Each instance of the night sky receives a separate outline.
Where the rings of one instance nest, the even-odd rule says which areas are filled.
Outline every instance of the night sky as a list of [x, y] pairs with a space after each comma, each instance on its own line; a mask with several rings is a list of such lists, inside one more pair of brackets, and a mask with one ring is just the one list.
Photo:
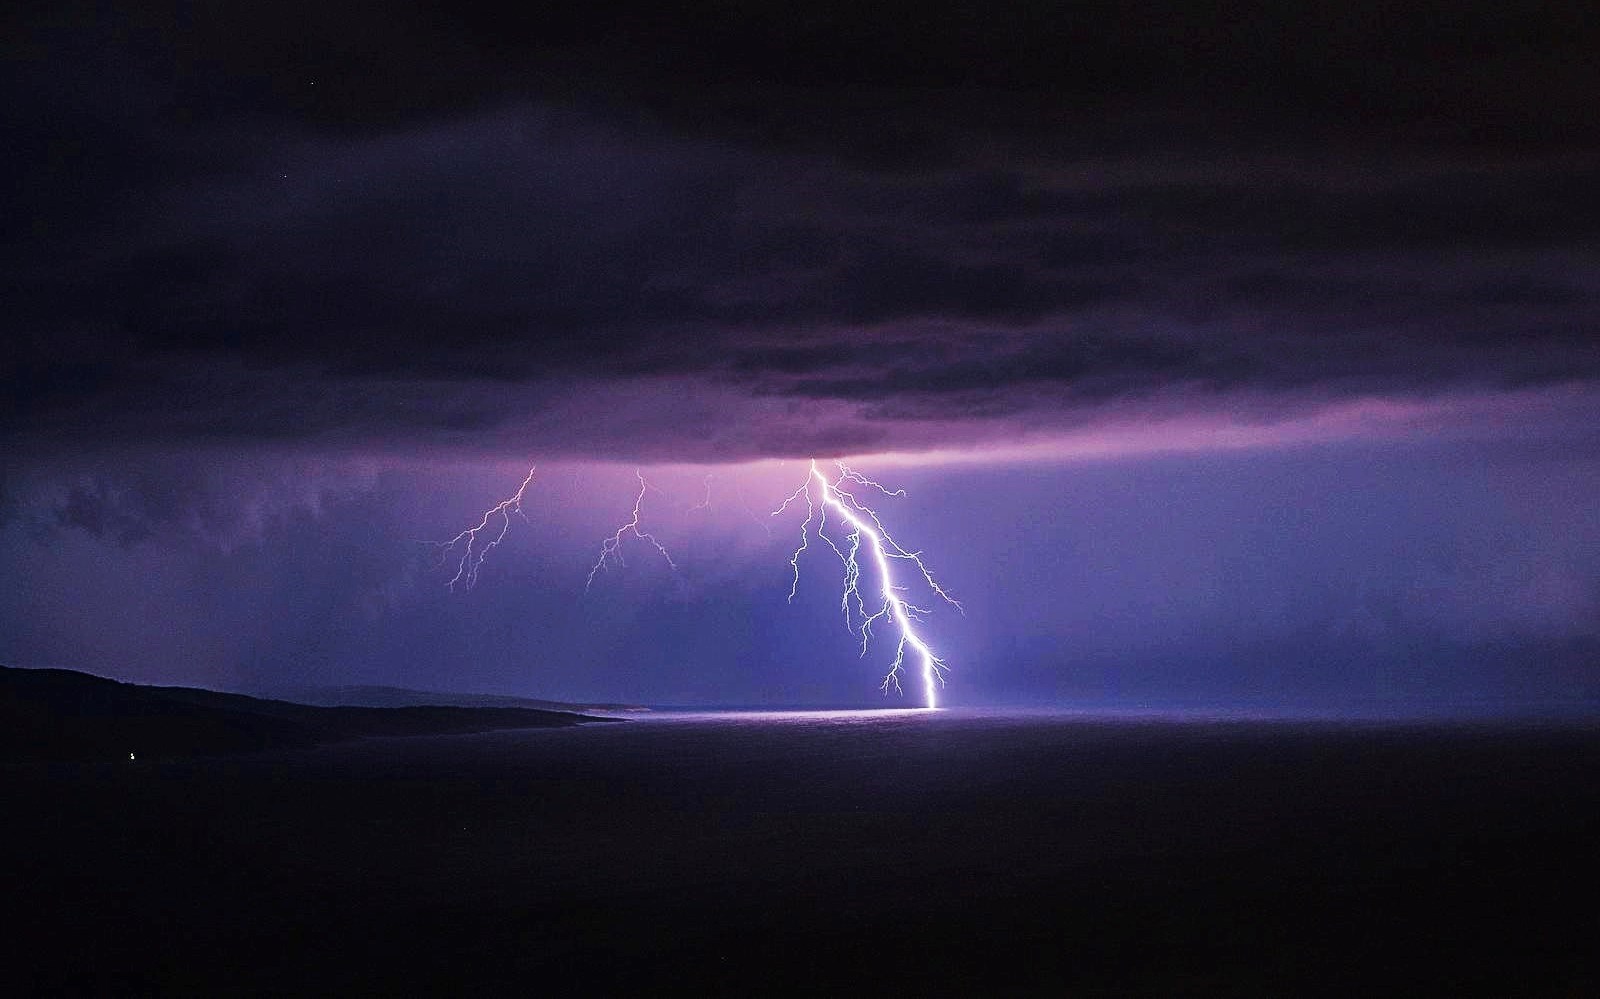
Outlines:
[[[1493, 708], [1600, 698], [1600, 38], [1600, 15], [1587, 3], [703, 4], [357, 5], [294, 1], [267, 5], [37, 4], [0, 22], [0, 559], [0, 662], [236, 690], [356, 683], [669, 704], [875, 704], [891, 645], [859, 651], [839, 616], [839, 563], [813, 547], [787, 602], [799, 517], [768, 517], [817, 459], [840, 459], [908, 495], [878, 498], [884, 522], [966, 608], [934, 608], [925, 635], [952, 666], [947, 704], [1463, 704]], [[469, 591], [436, 548], [515, 490], [535, 464], [522, 512]], [[639, 467], [650, 482], [642, 518], [679, 564], [675, 574], [638, 539], [584, 591], [602, 539], [630, 518]]]

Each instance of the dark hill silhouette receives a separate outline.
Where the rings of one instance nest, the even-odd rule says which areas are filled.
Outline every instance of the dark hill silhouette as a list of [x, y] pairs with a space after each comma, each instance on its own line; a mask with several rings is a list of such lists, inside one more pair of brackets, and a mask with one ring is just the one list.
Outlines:
[[0, 667], [0, 761], [117, 759], [186, 757], [312, 746], [364, 737], [459, 734], [518, 728], [557, 727], [607, 720], [566, 712], [517, 707], [474, 707], [431, 705], [396, 707], [315, 706], [183, 687], [159, 687], [124, 683], [71, 670]]
[[251, 692], [253, 696], [319, 706], [398, 707], [421, 706], [446, 706], [494, 708], [516, 707], [546, 711], [575, 712], [645, 712], [651, 710], [644, 706], [620, 703], [563, 702], [500, 694], [457, 693], [378, 685], [346, 685], [338, 686], [265, 688]]

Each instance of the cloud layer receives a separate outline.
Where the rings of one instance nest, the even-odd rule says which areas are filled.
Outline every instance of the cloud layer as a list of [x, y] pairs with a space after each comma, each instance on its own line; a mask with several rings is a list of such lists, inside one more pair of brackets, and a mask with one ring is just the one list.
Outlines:
[[1092, 421], [1139, 403], [1225, 412], [1267, 398], [1292, 408], [1378, 395], [1413, 397], [1591, 380], [1600, 374], [1597, 129], [1578, 101], [1596, 74], [1584, 22], [1482, 9], [1316, 19], [1290, 4], [1198, 16], [1176, 5], [1113, 16], [1025, 8], [975, 19], [953, 7], [855, 13], [699, 5], [672, 16], [638, 9], [600, 17], [553, 9], [525, 24], [497, 10], [408, 8], [381, 22], [321, 4], [234, 18], [47, 14], [12, 33], [8, 133], [17, 137], [5, 197], [6, 375], [15, 388], [0, 427], [18, 451], [201, 442], [283, 447], [442, 447], [486, 452], [728, 460], [769, 455], [955, 446]]

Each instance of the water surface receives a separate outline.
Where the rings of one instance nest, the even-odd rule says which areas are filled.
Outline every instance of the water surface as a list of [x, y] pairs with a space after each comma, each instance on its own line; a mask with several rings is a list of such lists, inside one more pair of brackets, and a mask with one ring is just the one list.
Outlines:
[[[757, 982], [853, 992], [1062, 991], [1261, 993], [1477, 989], [1556, 994], [1594, 986], [1600, 787], [1600, 731], [1588, 723], [1454, 723], [1262, 718], [1244, 714], [893, 711], [665, 713], [611, 725], [440, 738], [372, 740], [315, 750], [188, 762], [15, 767], [0, 773], [7, 857], [16, 858], [3, 889], [14, 977], [33, 988], [217, 992], [467, 989], [628, 993], [670, 984], [747, 995]], [[79, 957], [47, 964], [41, 947], [65, 939]]]

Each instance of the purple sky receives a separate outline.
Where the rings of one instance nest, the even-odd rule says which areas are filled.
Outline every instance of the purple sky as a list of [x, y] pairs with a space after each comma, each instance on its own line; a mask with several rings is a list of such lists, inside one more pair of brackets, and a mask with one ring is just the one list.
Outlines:
[[[955, 4], [614, 6], [399, 5], [380, 21], [338, 3], [276, 5], [258, 12], [64, 5], [11, 18], [3, 36], [4, 128], [0, 420], [0, 662], [77, 667], [134, 679], [236, 686], [369, 682], [584, 698], [711, 703], [872, 703], [881, 663], [856, 660], [820, 559], [791, 607], [783, 601], [797, 523], [757, 523], [804, 475], [804, 458], [840, 456], [910, 493], [884, 511], [969, 608], [927, 623], [953, 668], [951, 703], [1160, 699], [1570, 699], [1600, 695], [1600, 197], [1597, 19], [1559, 6], [1358, 4], [1320, 12], [1271, 1], [1210, 14], [1176, 2], [1093, 11], [1039, 4], [977, 14]], [[511, 491], [538, 462], [527, 513], [471, 593], [449, 592], [423, 541], [450, 537]], [[599, 541], [627, 517], [636, 463], [660, 486], [644, 510], [685, 568], [677, 579], [639, 555], [582, 592]], [[691, 511], [711, 474], [713, 511]]]

